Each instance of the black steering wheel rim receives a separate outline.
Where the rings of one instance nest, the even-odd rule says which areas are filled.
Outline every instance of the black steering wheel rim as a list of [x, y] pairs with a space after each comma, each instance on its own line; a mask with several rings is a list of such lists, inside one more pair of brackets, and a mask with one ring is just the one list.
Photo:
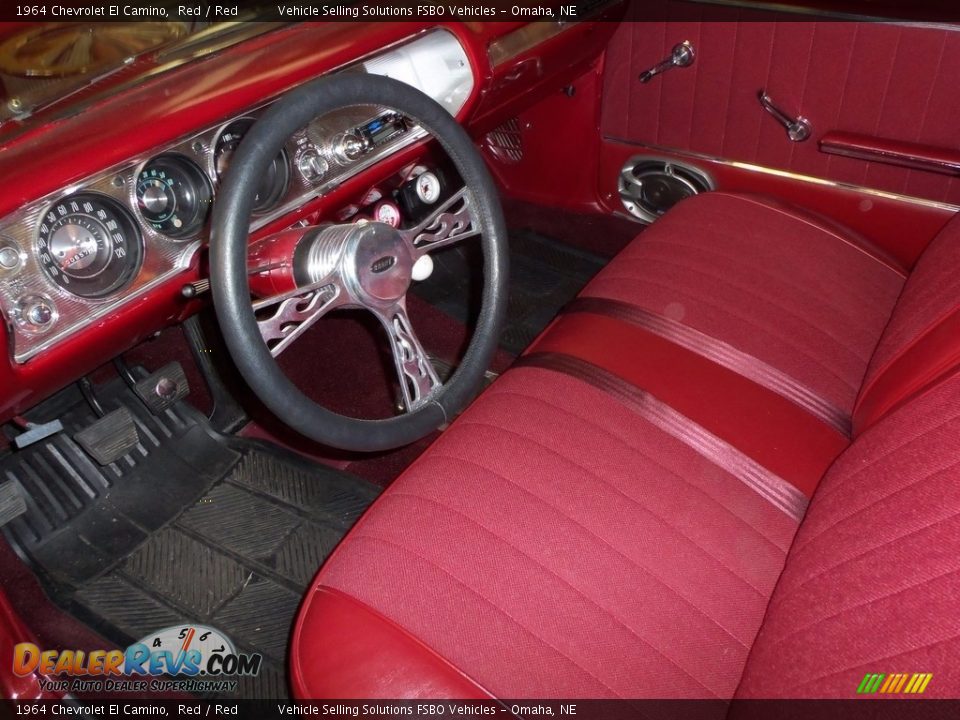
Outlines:
[[[245, 381], [264, 404], [287, 425], [304, 436], [332, 447], [355, 451], [376, 451], [399, 447], [420, 439], [450, 420], [470, 402], [482, 386], [484, 375], [495, 352], [506, 311], [508, 272], [507, 234], [494, 183], [470, 137], [445, 109], [420, 91], [391, 78], [362, 74], [344, 74], [318, 79], [295, 89], [273, 104], [246, 134], [235, 153], [214, 207], [210, 247], [211, 286], [215, 310], [228, 350]], [[358, 419], [334, 413], [307, 397], [282, 371], [261, 336], [251, 304], [247, 262], [249, 224], [258, 181], [289, 137], [316, 117], [347, 106], [381, 105], [411, 117], [439, 143], [455, 166], [472, 197], [473, 214], [480, 228], [484, 280], [478, 321], [463, 360], [451, 378], [421, 406], [397, 417], [382, 419]]]

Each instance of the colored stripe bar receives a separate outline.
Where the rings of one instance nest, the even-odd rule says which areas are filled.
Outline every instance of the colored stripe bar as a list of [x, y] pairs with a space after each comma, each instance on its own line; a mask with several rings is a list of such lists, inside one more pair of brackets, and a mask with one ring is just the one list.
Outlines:
[[926, 689], [932, 679], [932, 673], [895, 673], [889, 674], [867, 673], [863, 678], [856, 690], [857, 694], [872, 694], [876, 693], [885, 694], [922, 694]]
[[876, 693], [880, 687], [881, 683], [886, 676], [885, 674], [877, 674], [873, 676], [875, 677], [874, 681], [872, 682], [868, 691], [870, 693]]

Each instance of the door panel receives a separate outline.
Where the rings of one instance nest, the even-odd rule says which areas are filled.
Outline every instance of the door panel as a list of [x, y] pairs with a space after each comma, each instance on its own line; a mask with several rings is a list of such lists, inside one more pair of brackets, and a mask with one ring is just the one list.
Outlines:
[[[605, 138], [680, 149], [932, 200], [960, 203], [960, 178], [828, 154], [819, 151], [818, 138], [833, 130], [954, 149], [960, 147], [960, 94], [956, 90], [960, 66], [960, 28], [843, 22], [700, 22], [696, 20], [622, 23], [610, 44], [606, 58], [601, 126]], [[814, 132], [806, 142], [790, 142], [783, 127], [761, 109], [756, 93], [762, 88], [789, 114], [808, 117]], [[691, 40], [698, 55], [691, 67], [672, 70], [642, 85], [636, 76], [668, 55], [675, 42]], [[695, 15], [686, 2], [681, 12], [686, 16]], [[717, 19], [717, 6], [711, 6], [711, 20]], [[741, 17], [737, 10], [729, 10], [731, 20]]]

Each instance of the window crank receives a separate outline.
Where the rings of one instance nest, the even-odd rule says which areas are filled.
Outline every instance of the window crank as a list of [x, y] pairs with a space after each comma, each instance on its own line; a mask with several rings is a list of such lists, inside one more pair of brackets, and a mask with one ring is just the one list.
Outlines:
[[793, 142], [801, 142], [806, 140], [810, 137], [812, 130], [810, 122], [802, 116], [792, 117], [783, 111], [775, 105], [771, 97], [762, 89], [758, 91], [758, 98], [763, 109], [776, 119], [786, 130], [789, 139]]
[[694, 62], [696, 55], [694, 47], [690, 41], [684, 41], [673, 46], [670, 56], [654, 66], [639, 75], [639, 81], [642, 83], [647, 83], [656, 76], [676, 67], [682, 68], [690, 66]]

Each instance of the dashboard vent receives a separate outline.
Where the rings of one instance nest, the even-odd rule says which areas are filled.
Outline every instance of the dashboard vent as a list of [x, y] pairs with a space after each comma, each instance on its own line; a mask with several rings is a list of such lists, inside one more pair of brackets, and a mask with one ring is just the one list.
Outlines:
[[517, 164], [523, 159], [523, 148], [520, 124], [519, 120], [515, 117], [510, 119], [489, 133], [485, 139], [485, 143], [491, 154], [505, 164]]

